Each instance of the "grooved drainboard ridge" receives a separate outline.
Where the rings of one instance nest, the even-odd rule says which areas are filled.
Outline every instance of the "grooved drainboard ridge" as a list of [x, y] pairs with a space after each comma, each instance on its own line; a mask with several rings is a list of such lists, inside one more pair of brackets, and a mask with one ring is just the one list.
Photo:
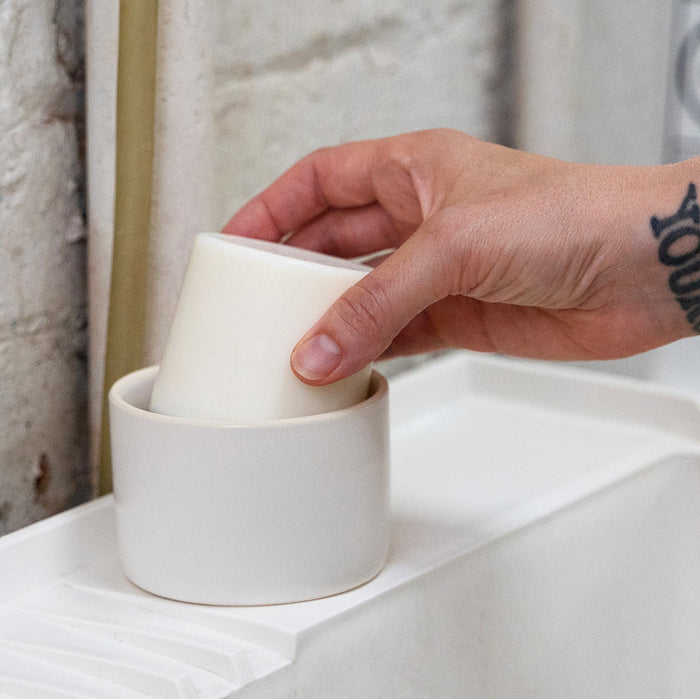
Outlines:
[[68, 577], [47, 587], [0, 606], [0, 696], [25, 697], [36, 699], [67, 697], [147, 697], [214, 699], [233, 696], [238, 689], [290, 664], [290, 659], [266, 648], [164, 611], [135, 595], [107, 593], [72, 583]]

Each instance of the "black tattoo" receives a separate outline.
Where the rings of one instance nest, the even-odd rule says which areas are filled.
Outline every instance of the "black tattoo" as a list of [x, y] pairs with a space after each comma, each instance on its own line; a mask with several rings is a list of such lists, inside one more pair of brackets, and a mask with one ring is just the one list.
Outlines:
[[650, 223], [655, 238], [660, 241], [658, 254], [660, 263], [675, 269], [669, 277], [669, 287], [684, 311], [689, 322], [697, 333], [700, 333], [700, 210], [697, 197], [697, 186], [690, 182], [686, 196], [676, 214], [666, 218], [652, 217]]

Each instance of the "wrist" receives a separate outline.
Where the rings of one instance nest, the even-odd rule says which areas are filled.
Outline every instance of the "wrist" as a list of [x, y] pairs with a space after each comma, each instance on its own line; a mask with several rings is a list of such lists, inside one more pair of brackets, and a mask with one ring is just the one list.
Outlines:
[[651, 217], [649, 222], [651, 231], [657, 247], [657, 256], [659, 264], [665, 267], [668, 292], [672, 295], [685, 320], [685, 325], [682, 330], [687, 335], [700, 333], [700, 204], [698, 200], [698, 172], [700, 164], [699, 158], [669, 167], [675, 174], [674, 181], [678, 182], [678, 192], [683, 192], [675, 209]]

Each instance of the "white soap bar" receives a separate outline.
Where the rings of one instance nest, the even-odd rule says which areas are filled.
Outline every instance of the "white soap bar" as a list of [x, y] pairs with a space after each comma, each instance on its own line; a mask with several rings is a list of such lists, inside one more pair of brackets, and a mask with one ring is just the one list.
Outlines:
[[290, 369], [290, 355], [295, 345], [341, 294], [371, 270], [368, 266], [281, 244], [214, 233], [200, 233], [196, 238], [150, 402], [151, 411], [173, 416], [251, 424], [276, 419], [319, 414], [355, 405], [366, 397], [371, 369], [367, 368], [331, 386], [311, 387], [300, 381]]

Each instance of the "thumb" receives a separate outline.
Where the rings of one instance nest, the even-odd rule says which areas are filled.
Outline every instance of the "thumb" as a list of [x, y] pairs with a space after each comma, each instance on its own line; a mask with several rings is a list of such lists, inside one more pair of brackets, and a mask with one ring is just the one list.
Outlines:
[[424, 230], [418, 229], [400, 248], [340, 297], [296, 346], [291, 355], [291, 366], [296, 375], [304, 382], [313, 385], [323, 385], [335, 382], [358, 371], [380, 356], [402, 329], [419, 313], [442, 296], [440, 289], [445, 275], [440, 272], [440, 258], [427, 244], [429, 237]]

